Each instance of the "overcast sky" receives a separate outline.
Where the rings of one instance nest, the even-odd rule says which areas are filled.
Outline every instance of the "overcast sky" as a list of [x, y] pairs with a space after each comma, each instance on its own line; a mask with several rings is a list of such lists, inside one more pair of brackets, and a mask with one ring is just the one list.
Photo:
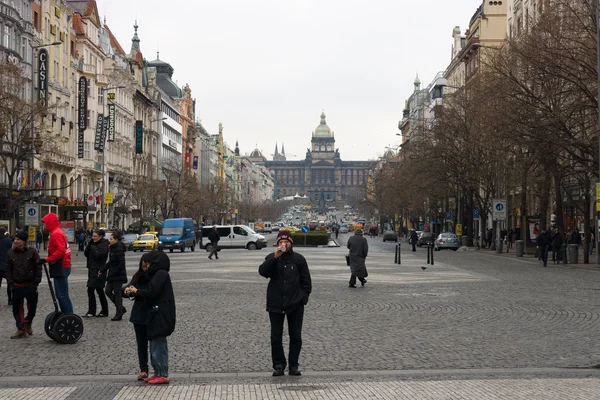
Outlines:
[[463, 33], [482, 0], [205, 0], [201, 1], [179, 0], [97, 0], [99, 12], [126, 51], [130, 51], [134, 21], [138, 20], [141, 49], [146, 59], [153, 61], [160, 50], [160, 59], [170, 63], [175, 71], [173, 79], [181, 86], [188, 83], [197, 102], [196, 116], [210, 133], [217, 133], [219, 121], [224, 124], [224, 139], [232, 149], [238, 139], [242, 154], [250, 153], [257, 146], [269, 160], [276, 144], [284, 143], [288, 159], [303, 159], [310, 144], [312, 131], [319, 125], [321, 111], [325, 110], [328, 125], [333, 129], [342, 160], [370, 160], [382, 155], [386, 147], [399, 144], [398, 124], [406, 100], [413, 91], [413, 82], [417, 72], [424, 86], [431, 82], [437, 72], [445, 70], [450, 61], [453, 28], [459, 25]]

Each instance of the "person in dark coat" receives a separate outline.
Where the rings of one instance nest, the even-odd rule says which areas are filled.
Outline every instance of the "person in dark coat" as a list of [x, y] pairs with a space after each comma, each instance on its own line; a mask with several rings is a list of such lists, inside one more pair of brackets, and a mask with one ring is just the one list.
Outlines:
[[561, 247], [564, 241], [563, 236], [559, 230], [558, 226], [557, 226], [553, 235], [552, 236], [551, 242], [552, 250], [552, 257], [553, 263], [557, 263], [558, 262], [560, 263], [561, 256], [560, 251], [561, 253]]
[[134, 301], [131, 311], [129, 321], [133, 324], [136, 337], [137, 352], [140, 371], [137, 377], [139, 381], [145, 380], [149, 378], [148, 354], [148, 342], [147, 325], [148, 319], [151, 309], [150, 303], [139, 297], [135, 297], [131, 295], [131, 290], [127, 289], [133, 286], [138, 290], [147, 290], [149, 281], [146, 272], [141, 265], [138, 270], [127, 285], [122, 288], [122, 297], [128, 298]]
[[579, 246], [581, 243], [581, 235], [578, 228], [575, 228], [572, 233], [571, 236], [570, 244], [575, 244]]
[[8, 305], [12, 305], [12, 293], [11, 286], [6, 278], [7, 258], [9, 250], [13, 247], [13, 241], [10, 237], [6, 235], [6, 228], [0, 225], [0, 288], [4, 278], [7, 282], [7, 297]]
[[277, 248], [275, 252], [266, 256], [265, 260], [259, 267], [258, 273], [269, 280], [266, 299], [266, 309], [269, 314], [271, 329], [271, 348], [273, 368], [273, 376], [283, 376], [287, 364], [284, 351], [282, 338], [285, 319], [287, 315], [289, 338], [289, 375], [297, 376], [301, 375], [299, 368], [299, 357], [302, 345], [301, 331], [303, 322], [304, 308], [308, 301], [312, 288], [310, 272], [305, 257], [293, 251], [293, 239], [291, 233], [286, 230], [280, 230], [277, 236]]
[[36, 241], [35, 239], [36, 245], [36, 249], [38, 253], [40, 252], [43, 241], [43, 236], [41, 231], [39, 230], [37, 230], [36, 237]]
[[[87, 257], [88, 279], [87, 283], [88, 303], [88, 310], [84, 316], [87, 317], [108, 317], [108, 305], [104, 290], [106, 279], [106, 275], [101, 273], [104, 269], [108, 255], [108, 241], [104, 238], [105, 232], [101, 229], [96, 229], [92, 235], [92, 239], [88, 244], [83, 254]], [[95, 292], [97, 293], [100, 301], [101, 309], [100, 313], [96, 315], [96, 303]]]
[[148, 287], [139, 289], [132, 285], [125, 290], [125, 294], [139, 298], [151, 306], [150, 316], [147, 322], [147, 335], [150, 345], [151, 363], [155, 371], [153, 375], [145, 380], [150, 384], [167, 384], [171, 381], [168, 376], [168, 351], [167, 338], [174, 332], [176, 321], [176, 309], [173, 289], [169, 273], [170, 267], [170, 260], [164, 252], [158, 250], [154, 250], [143, 255], [140, 261], [140, 268], [146, 271], [149, 280]]
[[127, 277], [125, 259], [125, 254], [126, 250], [125, 245], [122, 241], [122, 234], [119, 232], [113, 232], [109, 239], [109, 256], [108, 261], [99, 275], [106, 275], [106, 287], [105, 292], [109, 299], [112, 301], [116, 308], [115, 316], [110, 321], [118, 321], [122, 320], [122, 315], [127, 311], [123, 305], [121, 293], [122, 284], [127, 283]]
[[547, 267], [548, 247], [549, 242], [548, 233], [547, 231], [543, 230], [538, 236], [536, 240], [536, 244], [538, 249], [539, 249], [539, 258], [537, 258], [543, 262], [543, 267]]
[[217, 260], [218, 259], [219, 259], [217, 250], [218, 244], [219, 239], [220, 241], [220, 236], [217, 230], [216, 226], [213, 226], [211, 231], [209, 234], [208, 239], [212, 245], [212, 249], [208, 257], [210, 259], [212, 259], [213, 254]]
[[78, 235], [78, 251], [84, 251], [86, 242], [86, 235], [85, 231], [80, 231]]
[[368, 275], [365, 262], [368, 252], [368, 244], [367, 240], [363, 235], [363, 231], [359, 229], [355, 231], [354, 235], [350, 237], [347, 243], [347, 247], [349, 250], [349, 255], [351, 274], [349, 285], [350, 288], [356, 288], [356, 278], [360, 280], [362, 287], [366, 284], [367, 280], [365, 279]]
[[410, 239], [412, 247], [412, 251], [415, 252], [416, 252], [416, 246], [418, 242], [418, 236], [416, 232], [417, 231], [413, 229], [411, 232], [410, 237]]
[[[8, 251], [6, 276], [9, 285], [13, 286], [13, 315], [15, 319], [17, 330], [15, 334], [11, 335], [11, 339], [17, 339], [26, 337], [33, 334], [31, 326], [33, 320], [35, 316], [38, 302], [38, 295], [37, 288], [42, 278], [42, 268], [39, 262], [39, 253], [33, 248], [28, 246], [28, 233], [24, 231], [19, 231], [15, 236], [13, 248]], [[27, 307], [25, 310], [25, 299], [27, 302]], [[24, 314], [26, 309], [27, 315]]]

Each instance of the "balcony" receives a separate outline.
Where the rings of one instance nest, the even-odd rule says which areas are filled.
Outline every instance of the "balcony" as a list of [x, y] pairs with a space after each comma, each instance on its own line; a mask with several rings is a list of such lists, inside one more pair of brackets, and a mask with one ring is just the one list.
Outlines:
[[96, 74], [96, 69], [95, 65], [85, 64], [81, 62], [79, 64], [79, 70], [88, 78], [94, 78]]
[[108, 86], [108, 76], [103, 74], [97, 74], [96, 77], [96, 85], [99, 86]]
[[52, 163], [62, 167], [73, 168], [75, 167], [75, 158], [70, 156], [49, 151], [45, 152], [41, 155], [41, 161], [47, 163]]

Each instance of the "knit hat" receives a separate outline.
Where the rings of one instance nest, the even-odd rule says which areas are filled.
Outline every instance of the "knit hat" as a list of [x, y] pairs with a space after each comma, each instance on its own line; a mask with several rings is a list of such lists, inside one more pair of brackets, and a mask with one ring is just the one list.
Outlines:
[[287, 230], [281, 230], [278, 232], [277, 239], [277, 244], [279, 244], [279, 241], [282, 240], [286, 240], [293, 244], [293, 239], [291, 233]]
[[28, 240], [28, 233], [22, 229], [15, 234], [15, 237], [25, 242], [29, 241]]

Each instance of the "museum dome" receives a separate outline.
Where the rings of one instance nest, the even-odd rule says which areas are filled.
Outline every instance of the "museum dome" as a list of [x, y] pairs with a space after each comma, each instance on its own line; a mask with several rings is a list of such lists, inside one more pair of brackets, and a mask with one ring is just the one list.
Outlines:
[[258, 148], [256, 148], [250, 155], [251, 158], [264, 158], [264, 157]]
[[333, 137], [333, 133], [326, 123], [326, 115], [322, 111], [321, 117], [321, 121], [313, 133], [313, 137]]

